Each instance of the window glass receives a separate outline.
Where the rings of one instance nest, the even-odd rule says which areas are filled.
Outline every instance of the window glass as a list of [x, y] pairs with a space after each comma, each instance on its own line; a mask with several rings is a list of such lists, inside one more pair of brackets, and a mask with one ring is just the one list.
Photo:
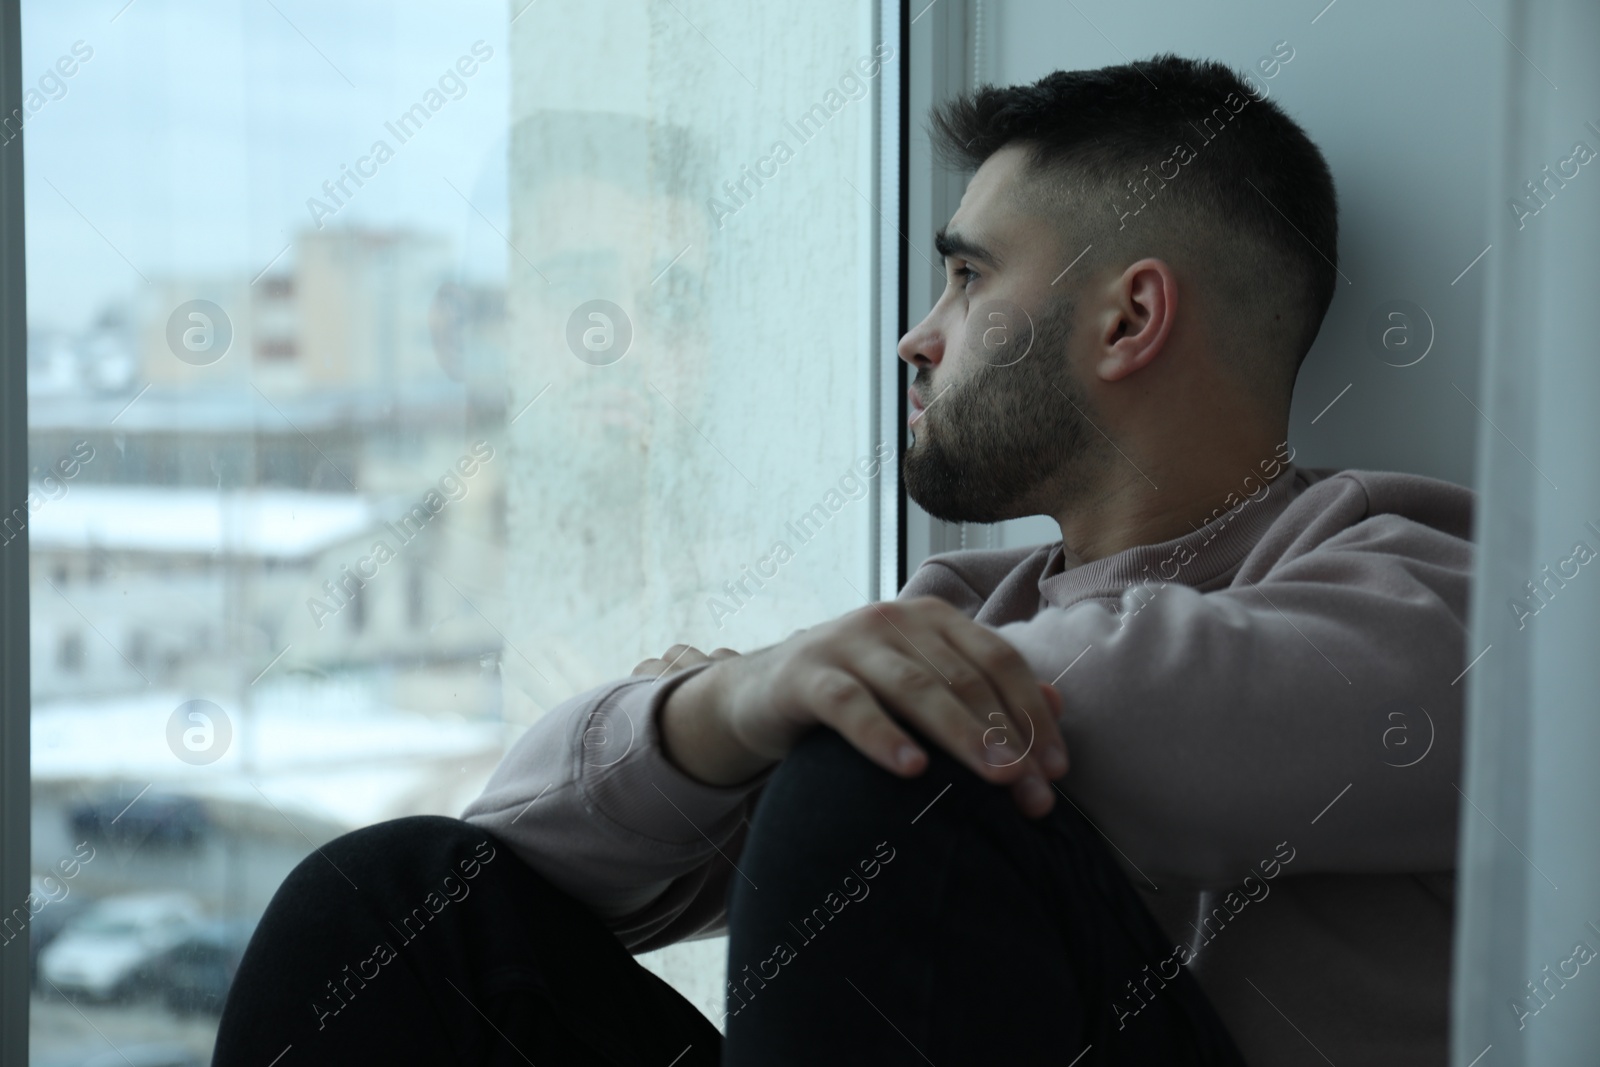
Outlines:
[[[25, 145], [31, 494], [4, 522], [4, 551], [31, 552], [34, 889], [25, 936], [33, 948], [32, 1061], [71, 1064], [127, 1046], [165, 1044], [204, 1063], [237, 954], [283, 876], [318, 844], [364, 824], [415, 813], [460, 814], [509, 746], [540, 714], [682, 641], [749, 651], [860, 604], [878, 590], [878, 474], [894, 443], [875, 436], [873, 313], [876, 200], [873, 119], [881, 82], [898, 76], [896, 51], [876, 43], [871, 2], [832, 0], [776, 11], [732, 0], [612, 1], [579, 4], [142, 0], [73, 4], [23, 2], [25, 111], [4, 121], [0, 141]], [[669, 948], [646, 959], [715, 1019], [722, 1003], [722, 939]]]

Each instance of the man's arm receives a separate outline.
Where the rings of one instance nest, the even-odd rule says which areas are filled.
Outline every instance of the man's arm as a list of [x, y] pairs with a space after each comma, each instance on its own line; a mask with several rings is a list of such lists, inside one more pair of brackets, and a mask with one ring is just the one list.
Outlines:
[[1470, 542], [1394, 514], [1363, 518], [1366, 497], [1358, 482], [1343, 480], [1295, 503], [1316, 517], [1286, 551], [1251, 554], [1231, 588], [1204, 594], [1178, 583], [1162, 587], [1142, 607], [1125, 598], [1123, 618], [1096, 601], [1046, 611], [995, 631], [1021, 651], [1040, 679], [1055, 679], [1066, 703], [1061, 726], [1074, 755], [1074, 771], [1061, 785], [1133, 864], [1156, 881], [1236, 882], [1286, 842], [1296, 850], [1295, 871], [1442, 871], [1454, 867], [1459, 774]]
[[499, 835], [521, 859], [565, 892], [589, 906], [632, 951], [643, 951], [693, 936], [708, 936], [724, 929], [723, 902], [730, 866], [715, 860], [721, 852], [736, 861], [751, 812], [771, 769], [728, 789], [695, 780], [665, 757], [656, 716], [669, 693], [711, 664], [705, 663], [661, 679], [639, 678], [598, 686], [551, 709], [523, 734], [461, 817]]
[[[893, 718], [905, 717], [992, 783], [1010, 785], [1024, 811], [1041, 816], [1054, 802], [1045, 780], [1067, 770], [1059, 732], [1046, 728], [1060, 713], [1059, 694], [1037, 683], [1016, 651], [942, 599], [925, 596], [857, 610], [753, 653], [708, 662], [670, 676], [603, 685], [551, 710], [524, 734], [462, 817], [502, 835], [525, 862], [593, 910], [635, 952], [725, 928], [723, 900], [760, 788], [795, 741], [816, 728], [833, 728], [894, 774], [915, 777], [927, 762]], [[1014, 757], [1021, 745], [1004, 742], [1037, 734], [1037, 742]]]

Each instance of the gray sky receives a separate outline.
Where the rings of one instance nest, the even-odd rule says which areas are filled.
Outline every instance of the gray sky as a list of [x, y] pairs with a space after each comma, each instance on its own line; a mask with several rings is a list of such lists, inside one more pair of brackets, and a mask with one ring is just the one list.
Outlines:
[[[34, 327], [81, 329], [109, 301], [136, 297], [148, 278], [237, 273], [251, 279], [288, 244], [295, 230], [314, 225], [305, 201], [383, 138], [395, 154], [325, 225], [407, 226], [450, 235], [464, 272], [483, 279], [504, 278], [505, 244], [450, 184], [507, 233], [504, 164], [510, 65], [504, 0], [454, 0], [450, 3], [281, 0], [102, 0], [87, 4], [26, 0], [22, 11], [24, 91], [41, 86], [55, 93], [25, 124], [29, 313]], [[383, 126], [418, 101], [480, 39], [494, 52], [412, 139], [403, 144]], [[80, 41], [94, 54], [59, 85], [48, 84], [54, 64]]]

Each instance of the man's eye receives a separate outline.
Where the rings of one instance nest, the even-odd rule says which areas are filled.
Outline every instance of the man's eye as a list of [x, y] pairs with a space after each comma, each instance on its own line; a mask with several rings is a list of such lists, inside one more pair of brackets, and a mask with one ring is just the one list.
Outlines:
[[972, 281], [980, 275], [969, 267], [964, 266], [956, 269], [953, 273], [957, 277], [963, 279], [962, 288], [965, 289], [969, 287]]

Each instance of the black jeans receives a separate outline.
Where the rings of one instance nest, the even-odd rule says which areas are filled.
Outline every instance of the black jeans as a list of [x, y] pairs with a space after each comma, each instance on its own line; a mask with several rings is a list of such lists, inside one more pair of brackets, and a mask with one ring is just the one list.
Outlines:
[[[1241, 1065], [1244, 1061], [1209, 1003], [1186, 970], [1166, 981], [1151, 976], [1173, 949], [1096, 832], [1063, 796], [1042, 821], [1023, 817], [1006, 790], [987, 783], [921, 737], [931, 765], [915, 780], [891, 776], [824, 727], [803, 739], [768, 781], [730, 889], [726, 1040], [703, 1014], [636, 961], [591, 913], [518, 860], [501, 840], [461, 820], [429, 816], [393, 820], [346, 834], [308, 856], [281, 885], [249, 944], [224, 1009], [213, 1060], [215, 1067], [297, 1067], [304, 1064], [637, 1065], [680, 1067], [880, 1064]], [[1120, 1019], [1113, 1002], [1142, 1009]]]

